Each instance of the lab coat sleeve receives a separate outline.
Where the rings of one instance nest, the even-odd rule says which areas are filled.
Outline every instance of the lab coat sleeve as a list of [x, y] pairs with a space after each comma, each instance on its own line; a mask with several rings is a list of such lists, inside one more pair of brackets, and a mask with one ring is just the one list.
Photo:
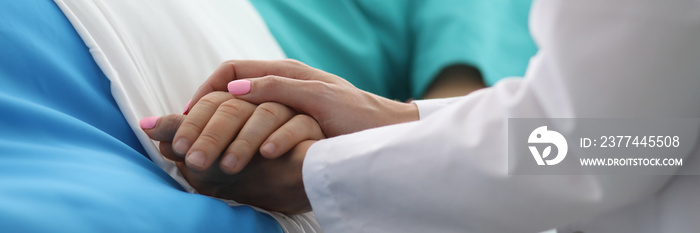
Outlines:
[[[590, 219], [601, 214], [615, 210], [654, 194], [669, 180], [668, 176], [597, 176], [591, 175], [521, 176], [508, 174], [507, 137], [507, 118], [658, 117], [699, 117], [700, 81], [700, 1], [606, 0], [544, 0], [533, 3], [531, 29], [540, 49], [530, 63], [524, 79], [503, 80], [493, 87], [471, 94], [421, 117], [420, 121], [378, 128], [319, 141], [310, 147], [303, 168], [305, 189], [324, 232], [535, 232]], [[421, 113], [429, 108], [419, 105]], [[578, 156], [572, 152], [566, 158]]]
[[412, 102], [419, 108], [419, 119], [424, 119], [433, 113], [461, 99], [461, 97], [453, 97], [451, 98], [435, 99], [417, 100]]

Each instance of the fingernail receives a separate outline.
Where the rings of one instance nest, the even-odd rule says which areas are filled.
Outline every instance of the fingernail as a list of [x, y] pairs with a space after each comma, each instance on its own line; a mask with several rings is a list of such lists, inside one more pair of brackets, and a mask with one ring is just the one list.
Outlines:
[[275, 144], [270, 142], [271, 143], [266, 143], [261, 149], [269, 154], [273, 154], [275, 152], [276, 148]]
[[234, 168], [237, 164], [238, 160], [236, 155], [234, 154], [227, 154], [222, 160], [221, 162], [222, 166], [226, 167], [227, 168]]
[[140, 122], [140, 127], [143, 129], [150, 129], [154, 128], [157, 122], [160, 117], [154, 116], [150, 117], [143, 118]]
[[173, 144], [173, 149], [177, 154], [181, 156], [186, 154], [189, 149], [189, 142], [187, 139], [183, 138], [179, 139]]
[[203, 168], [206, 159], [203, 154], [204, 153], [197, 151], [195, 151], [193, 152], [187, 156], [186, 160], [187, 164], [194, 166], [198, 168]]
[[236, 81], [229, 82], [228, 85], [228, 90], [231, 94], [236, 95], [243, 95], [249, 93], [251, 89], [251, 84], [250, 80], [234, 80]]
[[192, 100], [189, 100], [186, 104], [185, 108], [183, 112], [184, 115], [186, 115], [189, 109], [190, 105], [190, 104]]

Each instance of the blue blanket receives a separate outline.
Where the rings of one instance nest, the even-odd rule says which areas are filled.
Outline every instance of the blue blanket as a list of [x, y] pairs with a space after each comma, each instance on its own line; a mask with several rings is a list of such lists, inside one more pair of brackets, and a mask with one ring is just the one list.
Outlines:
[[0, 115], [0, 222], [2, 232], [206, 232], [218, 231], [239, 232], [282, 232], [273, 218], [247, 207], [230, 207], [216, 199], [184, 192], [177, 183], [150, 161], [120, 112], [110, 93], [110, 83], [93, 60], [87, 48], [63, 14], [52, 1], [29, 0], [25, 1], [0, 1]]

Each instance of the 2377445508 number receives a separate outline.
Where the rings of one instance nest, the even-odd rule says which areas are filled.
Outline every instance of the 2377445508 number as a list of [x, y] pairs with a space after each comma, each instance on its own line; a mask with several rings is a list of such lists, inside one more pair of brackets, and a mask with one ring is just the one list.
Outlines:
[[664, 148], [679, 147], [680, 142], [679, 136], [601, 136], [600, 138], [601, 142], [600, 147], [637, 147]]

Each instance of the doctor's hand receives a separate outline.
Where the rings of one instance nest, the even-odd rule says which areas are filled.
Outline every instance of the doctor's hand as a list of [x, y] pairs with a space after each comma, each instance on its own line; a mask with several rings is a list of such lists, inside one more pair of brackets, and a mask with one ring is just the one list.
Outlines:
[[283, 105], [275, 103], [263, 103], [257, 106], [236, 98], [225, 92], [214, 92], [207, 95], [193, 105], [187, 116], [179, 115], [170, 115], [162, 117], [150, 117], [142, 120], [141, 125], [144, 130], [151, 138], [160, 142], [160, 151], [167, 158], [177, 162], [185, 161], [188, 168], [198, 171], [207, 170], [222, 155], [218, 164], [222, 171], [231, 174], [239, 173], [258, 152], [265, 158], [276, 158], [284, 154], [300, 142], [310, 139], [320, 139], [325, 137], [322, 133], [317, 123], [309, 116], [297, 113], [291, 109]]
[[418, 120], [419, 116], [416, 104], [397, 102], [360, 90], [345, 80], [335, 75], [316, 69], [294, 60], [261, 61], [241, 60], [224, 62], [197, 91], [191, 101], [196, 102], [210, 92], [227, 90], [237, 98], [253, 103], [275, 102], [288, 106], [313, 117], [319, 124], [325, 135], [330, 137], [387, 125]]

